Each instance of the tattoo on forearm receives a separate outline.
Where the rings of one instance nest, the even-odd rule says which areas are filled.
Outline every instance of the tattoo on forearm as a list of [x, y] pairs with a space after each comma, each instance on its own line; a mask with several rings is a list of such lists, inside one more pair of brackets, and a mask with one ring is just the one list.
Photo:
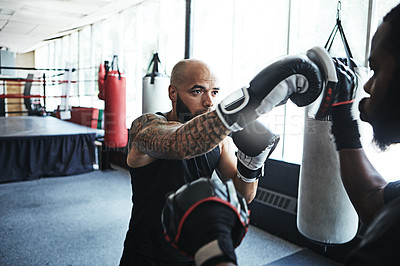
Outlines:
[[221, 122], [215, 111], [213, 111], [196, 117], [184, 124], [176, 122], [169, 122], [154, 115], [144, 115], [133, 122], [130, 132], [130, 148], [134, 146], [141, 151], [158, 158], [190, 158], [208, 152], [217, 146], [230, 132]]

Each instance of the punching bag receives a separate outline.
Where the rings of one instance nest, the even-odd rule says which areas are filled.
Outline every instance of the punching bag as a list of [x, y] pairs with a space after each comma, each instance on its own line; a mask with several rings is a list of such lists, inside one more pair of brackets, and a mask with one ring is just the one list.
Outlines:
[[108, 62], [109, 61], [105, 61], [104, 64], [100, 64], [98, 74], [98, 90], [99, 88], [98, 98], [102, 100], [105, 100], [104, 95], [104, 84], [107, 73], [109, 69]]
[[[105, 79], [104, 86], [105, 109], [104, 112], [104, 125], [105, 131], [104, 142], [107, 147], [114, 148], [126, 147], [128, 140], [128, 130], [126, 126], [126, 79], [124, 73], [119, 72], [118, 61], [118, 57], [114, 54], [110, 69], [107, 74]], [[113, 70], [115, 66], [118, 70]]]
[[65, 95], [65, 97], [61, 98], [60, 109], [60, 119], [67, 120], [71, 119], [71, 106], [69, 101], [72, 77], [72, 72], [73, 72], [71, 64], [67, 63], [65, 69], [64, 76], [64, 80], [68, 81], [67, 82], [63, 82], [62, 87], [62, 95]]
[[142, 84], [143, 88], [142, 107], [142, 113], [146, 113], [165, 112], [171, 110], [171, 103], [168, 94], [168, 87], [170, 83], [170, 78], [166, 74], [159, 72], [160, 61], [159, 58], [158, 53], [155, 53], [150, 63], [148, 68], [147, 73], [143, 79]]
[[298, 191], [297, 227], [300, 233], [306, 237], [321, 244], [342, 244], [348, 242], [354, 238], [357, 233], [358, 227], [358, 216], [346, 192], [341, 180], [339, 159], [335, 144], [331, 138], [330, 134], [331, 122], [316, 120], [307, 116], [309, 106], [306, 110], [304, 129], [304, 135], [303, 152]]
[[[313, 119], [319, 105], [318, 101], [306, 107], [303, 153], [298, 192], [298, 202], [297, 225], [299, 231], [306, 237], [322, 244], [342, 244], [348, 242], [354, 238], [357, 234], [359, 221], [358, 216], [346, 192], [341, 179], [339, 157], [336, 147], [330, 132], [331, 126], [331, 121], [321, 121]], [[339, 8], [336, 23], [325, 45], [325, 49], [329, 52], [331, 48], [337, 32], [340, 33], [347, 59], [342, 61], [355, 72], [358, 86], [363, 85], [363, 80], [364, 76], [359, 74], [363, 72], [355, 63], [341, 24]], [[357, 118], [359, 115], [356, 102], [353, 105], [353, 117]], [[360, 91], [360, 88], [356, 88], [357, 95]]]

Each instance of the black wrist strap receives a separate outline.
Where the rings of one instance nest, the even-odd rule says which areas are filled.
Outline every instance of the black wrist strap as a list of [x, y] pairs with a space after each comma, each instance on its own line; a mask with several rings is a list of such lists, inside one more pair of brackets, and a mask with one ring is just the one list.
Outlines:
[[332, 134], [334, 135], [336, 144], [336, 148], [337, 150], [346, 149], [353, 149], [362, 148], [362, 146], [360, 140], [360, 135], [358, 131], [358, 125], [356, 120], [353, 120], [344, 127], [340, 128], [334, 125], [332, 127]]
[[256, 180], [262, 176], [263, 174], [263, 167], [259, 168], [255, 170], [252, 170], [248, 168], [239, 161], [241, 160], [237, 160], [237, 169], [240, 175], [243, 177], [247, 179], [252, 179]]
[[336, 150], [347, 149], [356, 149], [362, 147], [360, 140], [360, 136], [358, 128], [358, 122], [352, 118], [351, 113], [351, 104], [344, 104], [337, 106], [333, 107], [332, 116], [332, 124], [331, 131], [335, 138], [336, 146]]

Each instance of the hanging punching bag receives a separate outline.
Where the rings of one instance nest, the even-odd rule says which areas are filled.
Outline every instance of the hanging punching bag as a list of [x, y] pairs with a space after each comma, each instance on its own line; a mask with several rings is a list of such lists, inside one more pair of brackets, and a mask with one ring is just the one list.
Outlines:
[[331, 121], [321, 121], [310, 118], [305, 115], [303, 154], [299, 180], [298, 197], [297, 226], [301, 234], [314, 241], [324, 244], [343, 244], [353, 239], [357, 233], [358, 227], [358, 216], [352, 204], [349, 199], [341, 180], [339, 160], [335, 145], [330, 137]]
[[107, 73], [109, 68], [108, 63], [109, 63], [108, 61], [104, 61], [104, 64], [100, 64], [99, 66], [98, 77], [98, 90], [99, 88], [98, 98], [102, 100], [105, 100], [104, 95], [104, 84]]
[[[326, 106], [320, 103], [326, 92], [324, 91], [319, 98], [312, 104], [306, 107], [304, 131], [303, 155], [300, 173], [298, 192], [297, 226], [300, 233], [306, 237], [316, 242], [323, 244], [343, 244], [353, 239], [357, 233], [358, 227], [358, 216], [346, 192], [341, 179], [339, 159], [335, 144], [331, 138], [330, 130], [331, 126], [331, 121], [316, 120], [315, 117], [319, 117], [319, 112]], [[325, 54], [331, 64], [325, 76], [334, 76], [334, 80], [337, 80], [335, 67], [333, 61], [325, 49], [315, 50], [311, 49], [306, 55], [313, 57], [311, 53]], [[333, 87], [327, 85], [324, 90], [329, 90]]]
[[[107, 147], [115, 148], [126, 147], [128, 140], [128, 130], [126, 126], [126, 82], [125, 75], [119, 71], [118, 62], [118, 57], [114, 54], [110, 69], [107, 74], [104, 84], [104, 90], [105, 106], [104, 115], [105, 119], [104, 124], [105, 131], [104, 142]], [[113, 70], [115, 66], [118, 70]]]
[[170, 78], [165, 74], [159, 72], [159, 68], [160, 62], [159, 58], [158, 53], [155, 53], [150, 63], [148, 68], [147, 73], [143, 79], [143, 86], [142, 109], [142, 113], [146, 113], [165, 112], [171, 110], [171, 103], [169, 99], [168, 92], [168, 87], [170, 82]]

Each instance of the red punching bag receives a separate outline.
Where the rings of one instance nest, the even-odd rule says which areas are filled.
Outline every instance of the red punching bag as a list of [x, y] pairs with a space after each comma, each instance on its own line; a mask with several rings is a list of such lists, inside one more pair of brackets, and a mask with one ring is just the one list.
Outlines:
[[98, 74], [98, 87], [99, 89], [98, 98], [102, 100], [105, 100], [104, 95], [104, 85], [105, 79], [109, 69], [108, 63], [109, 63], [108, 61], [104, 61], [104, 64], [100, 64]]
[[[114, 148], [126, 147], [128, 140], [128, 130], [126, 126], [126, 79], [124, 73], [119, 72], [118, 61], [118, 57], [114, 54], [110, 69], [107, 74], [105, 80], [103, 90], [105, 101], [105, 123], [104, 121], [105, 133], [104, 142], [107, 147]], [[118, 70], [113, 70], [115, 66]]]

